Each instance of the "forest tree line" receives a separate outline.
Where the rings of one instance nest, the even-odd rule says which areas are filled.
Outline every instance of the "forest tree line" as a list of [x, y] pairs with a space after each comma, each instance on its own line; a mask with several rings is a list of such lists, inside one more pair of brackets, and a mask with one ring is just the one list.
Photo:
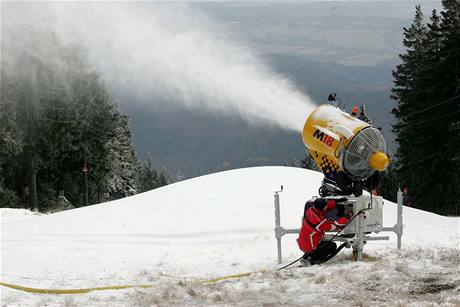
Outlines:
[[460, 2], [456, 0], [442, 0], [443, 10], [439, 13], [434, 9], [428, 19], [424, 17], [420, 6], [416, 7], [414, 22], [410, 27], [404, 29], [403, 43], [406, 50], [400, 56], [401, 62], [393, 72], [394, 82], [392, 97], [398, 104], [392, 112], [397, 119], [393, 127], [398, 145], [395, 163], [386, 175], [386, 189], [395, 190], [395, 182], [399, 182], [400, 186], [408, 186], [412, 199], [412, 206], [442, 214], [459, 215], [460, 203]]
[[[60, 192], [76, 207], [121, 198], [168, 184], [170, 180], [165, 170], [155, 170], [149, 160], [141, 163], [134, 150], [128, 116], [123, 114], [100, 77], [88, 63], [86, 51], [83, 47], [65, 43], [54, 34], [32, 33], [22, 33], [6, 32], [2, 40], [0, 116], [0, 207], [20, 207], [44, 210], [54, 201]], [[85, 202], [85, 190], [88, 196]]]

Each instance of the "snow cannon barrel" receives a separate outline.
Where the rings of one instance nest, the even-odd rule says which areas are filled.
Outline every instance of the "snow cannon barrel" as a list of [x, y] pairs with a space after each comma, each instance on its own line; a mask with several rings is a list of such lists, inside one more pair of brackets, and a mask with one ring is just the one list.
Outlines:
[[303, 130], [302, 137], [305, 144], [314, 160], [326, 176], [331, 173], [342, 171], [355, 180], [362, 180], [367, 178], [372, 175], [375, 171], [382, 171], [386, 169], [389, 162], [389, 158], [386, 153], [386, 146], [385, 141], [379, 130], [367, 123], [328, 104], [324, 104], [317, 107], [308, 117]]

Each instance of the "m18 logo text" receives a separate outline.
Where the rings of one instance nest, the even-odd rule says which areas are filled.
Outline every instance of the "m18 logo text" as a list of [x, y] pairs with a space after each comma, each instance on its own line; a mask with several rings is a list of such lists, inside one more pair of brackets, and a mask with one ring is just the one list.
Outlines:
[[327, 146], [332, 147], [332, 146], [334, 139], [334, 138], [328, 135], [323, 132], [322, 132], [318, 129], [314, 132], [313, 136], [320, 140], [322, 142], [326, 144]]

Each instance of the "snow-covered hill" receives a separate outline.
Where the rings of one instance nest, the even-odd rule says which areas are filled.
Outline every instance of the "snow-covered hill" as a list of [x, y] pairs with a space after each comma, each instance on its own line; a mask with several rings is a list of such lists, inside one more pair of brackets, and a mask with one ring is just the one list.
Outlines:
[[[49, 215], [26, 215], [23, 210], [1, 209], [1, 281], [39, 288], [74, 288], [124, 284], [156, 284], [156, 288], [93, 292], [88, 294], [65, 296], [30, 294], [2, 287], [2, 304], [9, 306], [36, 304], [122, 305], [183, 304], [261, 304], [265, 303], [312, 304], [351, 304], [371, 302], [391, 304], [393, 297], [401, 302], [428, 303], [432, 301], [444, 303], [460, 303], [460, 278], [458, 274], [459, 250], [459, 218], [445, 217], [411, 208], [404, 208], [403, 252], [396, 254], [396, 236], [390, 232], [390, 241], [369, 242], [364, 249], [370, 256], [364, 263], [351, 262], [351, 250], [346, 250], [330, 262], [321, 266], [255, 274], [245, 278], [204, 285], [191, 281], [250, 271], [276, 268], [276, 241], [274, 235], [274, 216], [273, 193], [283, 185], [285, 190], [281, 193], [281, 224], [287, 228], [298, 228], [305, 200], [316, 194], [322, 178], [320, 173], [297, 168], [279, 167], [258, 167], [228, 171], [195, 178], [121, 200]], [[288, 235], [283, 238], [283, 254], [287, 262], [301, 256], [295, 241], [296, 235]], [[396, 204], [384, 202], [384, 226], [393, 226], [396, 221]]]

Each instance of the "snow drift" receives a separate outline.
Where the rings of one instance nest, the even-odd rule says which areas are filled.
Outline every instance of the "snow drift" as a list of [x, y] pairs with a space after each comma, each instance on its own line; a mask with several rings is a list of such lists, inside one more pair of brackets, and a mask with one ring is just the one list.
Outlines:
[[[276, 241], [274, 235], [274, 217], [273, 192], [284, 185], [284, 190], [281, 194], [281, 219], [283, 228], [299, 228], [304, 201], [316, 194], [323, 174], [303, 169], [284, 167], [259, 167], [223, 172], [196, 178], [116, 201], [44, 216], [31, 216], [18, 220], [8, 211], [2, 210], [1, 281], [43, 288], [71, 288], [115, 284], [154, 283], [159, 286], [151, 290], [128, 290], [67, 297], [71, 302], [94, 305], [100, 304], [213, 304], [217, 303], [244, 304], [261, 303], [318, 304], [325, 291], [333, 293], [327, 302], [331, 304], [349, 302], [339, 294], [346, 290], [357, 294], [370, 284], [379, 283], [373, 295], [395, 291], [396, 298], [402, 300], [412, 290], [422, 298], [409, 297], [408, 302], [431, 302], [434, 294], [443, 297], [443, 302], [460, 302], [458, 269], [459, 219], [441, 216], [411, 208], [404, 208], [403, 252], [396, 255], [396, 235], [389, 232], [390, 241], [370, 242], [364, 248], [371, 261], [356, 263], [350, 260], [351, 250], [346, 250], [330, 262], [322, 266], [258, 274], [242, 280], [220, 282], [216, 285], [194, 285], [191, 280], [206, 278], [276, 267]], [[2, 301], [13, 305], [22, 299], [26, 305], [42, 301], [48, 304], [65, 302], [63, 297], [26, 295], [15, 290], [2, 288]], [[294, 235], [288, 235], [283, 238], [283, 254], [286, 261], [300, 257]], [[384, 226], [393, 226], [396, 221], [396, 204], [386, 201], [384, 207]], [[426, 284], [423, 280], [409, 287], [414, 275], [427, 279], [436, 292], [420, 291]], [[398, 281], [406, 283], [396, 290], [391, 290]], [[334, 284], [335, 290], [319, 288]], [[369, 302], [372, 296], [362, 297], [362, 302]], [[388, 297], [382, 297], [381, 302], [391, 302]], [[300, 297], [294, 290], [303, 290]]]

